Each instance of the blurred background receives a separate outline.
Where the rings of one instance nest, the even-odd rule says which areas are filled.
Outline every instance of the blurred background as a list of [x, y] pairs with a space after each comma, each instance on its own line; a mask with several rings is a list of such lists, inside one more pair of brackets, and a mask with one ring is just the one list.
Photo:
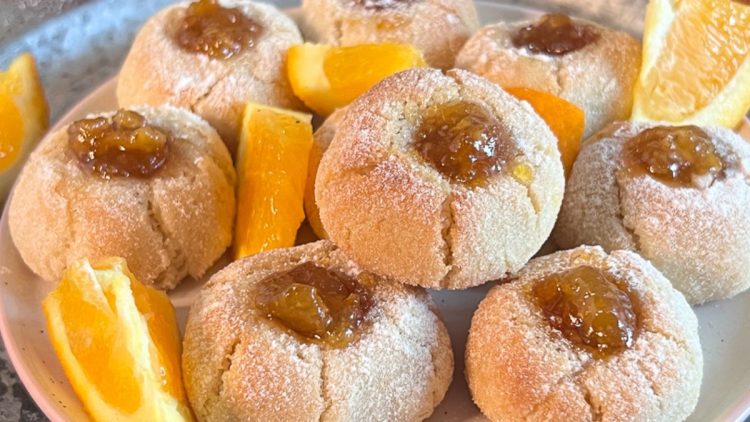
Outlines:
[[[52, 124], [71, 106], [104, 81], [115, 75], [136, 32], [147, 18], [173, 0], [0, 0], [0, 69], [6, 69], [11, 60], [22, 52], [30, 51], [36, 58], [49, 104]], [[641, 33], [646, 0], [506, 0], [493, 3], [549, 11], [557, 11], [588, 18], [609, 26], [627, 31], [637, 36]], [[46, 421], [17, 379], [4, 348], [0, 343], [0, 421]], [[294, 6], [297, 1], [281, 0], [274, 2], [282, 7]]]

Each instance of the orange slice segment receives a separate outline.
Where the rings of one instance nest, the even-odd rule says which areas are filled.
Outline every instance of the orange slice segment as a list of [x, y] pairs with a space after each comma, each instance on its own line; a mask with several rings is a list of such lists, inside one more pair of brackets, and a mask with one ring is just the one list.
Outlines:
[[25, 129], [22, 115], [14, 100], [10, 95], [0, 92], [0, 171], [7, 170], [17, 159], [22, 146], [24, 142]]
[[532, 89], [520, 87], [506, 87], [505, 90], [520, 100], [527, 101], [547, 124], [558, 139], [558, 146], [566, 177], [569, 173], [578, 153], [585, 128], [585, 116], [583, 111], [575, 105], [561, 98], [549, 93]]
[[735, 128], [750, 107], [750, 5], [728, 0], [652, 0], [648, 6], [644, 34], [644, 43], [642, 67], [635, 90], [633, 120], [662, 120], [677, 124], [716, 125]]
[[332, 47], [328, 45], [311, 44], [307, 43], [300, 45], [296, 45], [289, 48], [287, 58], [287, 74], [294, 94], [299, 98], [311, 109], [317, 113], [326, 116], [332, 113], [339, 105], [333, 94], [322, 65], [325, 59], [326, 54]]
[[143, 285], [130, 273], [123, 258], [107, 258], [92, 264], [86, 260], [79, 261], [66, 270], [58, 287], [45, 298], [42, 305], [52, 343], [65, 372], [75, 391], [94, 420], [149, 420], [184, 421], [192, 419], [183, 388], [180, 367], [181, 344], [173, 307], [164, 293]]
[[[0, 71], [0, 173], [7, 171], [22, 161], [48, 128], [48, 109], [42, 86], [34, 59], [30, 54], [26, 53], [16, 58], [5, 72]], [[7, 180], [2, 180], [2, 196], [12, 180], [12, 176]], [[18, 170], [21, 166], [15, 166], [14, 170]]]
[[305, 104], [317, 113], [326, 116], [332, 113], [335, 109], [345, 106], [383, 79], [397, 72], [416, 67], [427, 66], [420, 51], [410, 45], [393, 43], [367, 44], [346, 47], [312, 44], [308, 43], [291, 47], [288, 52], [287, 65], [288, 76], [293, 91]]
[[243, 120], [237, 164], [238, 176], [238, 190], [236, 230], [234, 242], [234, 257], [237, 259], [266, 250], [293, 246], [296, 234], [304, 218], [303, 200], [309, 156], [312, 143], [312, 115], [250, 103], [246, 107]]
[[348, 104], [382, 80], [391, 75], [407, 69], [427, 66], [420, 51], [407, 44], [384, 43], [382, 44], [369, 44], [346, 47], [331, 48], [327, 53], [323, 65], [324, 73], [328, 80], [332, 89], [342, 106]]

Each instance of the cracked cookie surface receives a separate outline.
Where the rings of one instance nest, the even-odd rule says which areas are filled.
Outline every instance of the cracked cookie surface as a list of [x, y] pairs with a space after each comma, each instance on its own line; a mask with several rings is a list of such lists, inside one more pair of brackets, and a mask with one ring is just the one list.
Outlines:
[[[157, 172], [145, 178], [121, 178], [103, 179], [83, 168], [68, 147], [68, 136], [65, 128], [46, 137], [32, 156], [19, 177], [18, 186], [9, 207], [9, 224], [14, 243], [29, 267], [47, 281], [57, 281], [64, 268], [76, 259], [117, 256], [125, 258], [134, 274], [145, 283], [164, 289], [174, 288], [185, 276], [200, 277], [230, 244], [234, 209], [234, 171], [229, 154], [216, 132], [204, 121], [192, 113], [169, 106], [157, 107], [133, 107], [150, 121], [172, 133], [170, 157]], [[109, 117], [115, 113], [104, 113], [99, 116]]]
[[452, 377], [453, 357], [447, 331], [426, 291], [378, 278], [372, 290], [373, 303], [359, 338], [344, 348], [327, 348], [304, 341], [269, 322], [254, 306], [257, 285], [268, 277], [309, 263], [354, 277], [363, 272], [329, 241], [321, 241], [297, 247], [270, 251], [233, 263], [211, 278], [192, 307], [188, 318], [183, 349], [183, 365], [188, 396], [199, 420], [359, 421], [384, 420], [420, 421], [428, 417], [444, 396]]
[[219, 133], [233, 155], [237, 146], [241, 117], [245, 104], [250, 101], [291, 109], [303, 109], [302, 103], [293, 95], [283, 69], [288, 47], [303, 41], [293, 21], [273, 6], [246, 0], [221, 0], [220, 4], [225, 7], [235, 8], [264, 28], [254, 41], [253, 46], [245, 49], [227, 60], [211, 58], [207, 55], [185, 51], [174, 41], [173, 36], [179, 29], [189, 3], [170, 6], [153, 16], [144, 26], [135, 39], [118, 77], [117, 98], [121, 107], [144, 104], [155, 105], [166, 103], [189, 109], [207, 120]]
[[551, 93], [579, 106], [585, 113], [586, 126], [584, 136], [588, 137], [612, 121], [624, 119], [629, 116], [632, 105], [632, 91], [635, 84], [640, 63], [640, 43], [628, 34], [606, 28], [584, 20], [572, 19], [573, 24], [587, 27], [598, 35], [597, 39], [579, 49], [563, 55], [536, 54], [523, 47], [514, 47], [513, 38], [522, 28], [532, 26], [536, 22], [500, 23], [485, 26], [475, 33], [466, 43], [456, 58], [456, 67], [470, 70], [504, 87], [527, 87]]
[[[348, 107], [319, 166], [315, 190], [321, 220], [329, 237], [368, 270], [409, 284], [435, 288], [466, 288], [500, 277], [507, 272], [519, 269], [538, 249], [550, 232], [562, 199], [564, 180], [555, 138], [541, 119], [529, 108], [487, 81], [463, 71], [446, 71], [420, 69], [403, 72], [386, 79]], [[426, 111], [442, 104], [449, 104], [459, 100], [472, 102], [486, 109], [507, 131], [514, 150], [513, 160], [526, 165], [531, 176], [528, 180], [519, 180], [506, 170], [490, 175], [482, 186], [472, 186], [455, 181], [441, 173], [417, 152], [414, 138]]]
[[[581, 247], [532, 260], [511, 282], [494, 287], [480, 304], [473, 318], [467, 345], [466, 362], [467, 379], [474, 400], [486, 416], [493, 420], [682, 420], [690, 414], [697, 403], [702, 375], [702, 354], [697, 331], [697, 318], [685, 300], [653, 266], [631, 251], [616, 251], [608, 255], [600, 247]], [[639, 333], [630, 347], [600, 358], [574, 344], [548, 322], [533, 293], [534, 287], [550, 275], [564, 272], [584, 265], [609, 273], [628, 288], [635, 307]]]
[[554, 234], [559, 247], [568, 248], [584, 244], [599, 244], [607, 250], [625, 249], [636, 251], [652, 262], [693, 305], [730, 297], [750, 287], [750, 193], [749, 178], [750, 146], [736, 134], [726, 129], [703, 128], [724, 166], [721, 177], [706, 184], [675, 186], [645, 174], [633, 174], [625, 164], [624, 147], [627, 141], [648, 128], [661, 125], [657, 123], [613, 123], [584, 143], [567, 184], [565, 196]]

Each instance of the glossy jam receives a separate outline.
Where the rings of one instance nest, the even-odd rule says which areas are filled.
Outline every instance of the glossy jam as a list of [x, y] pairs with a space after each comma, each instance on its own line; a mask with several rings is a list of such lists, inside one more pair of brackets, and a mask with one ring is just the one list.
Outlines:
[[544, 54], [560, 56], [583, 48], [599, 39], [600, 35], [593, 27], [575, 23], [568, 16], [560, 14], [549, 14], [541, 17], [539, 21], [520, 29], [511, 39], [515, 48], [525, 48], [530, 52], [536, 54]]
[[519, 154], [509, 134], [499, 121], [478, 104], [467, 102], [455, 102], [434, 107], [425, 114], [415, 136], [415, 148], [423, 158], [444, 175], [453, 181], [473, 186], [482, 186], [489, 177], [503, 170]]
[[365, 277], [355, 279], [343, 274], [322, 268], [310, 263], [305, 263], [287, 272], [275, 275], [261, 282], [258, 287], [256, 306], [263, 315], [295, 333], [305, 341], [331, 348], [343, 348], [356, 339], [359, 329], [363, 323], [372, 304], [371, 291], [371, 281]]
[[628, 293], [620, 288], [612, 276], [598, 269], [584, 265], [559, 273], [551, 275], [536, 284], [533, 291], [537, 301], [550, 325], [574, 344], [590, 352], [597, 358], [603, 358], [632, 347], [637, 335], [637, 319], [634, 306]]
[[169, 147], [172, 137], [167, 130], [148, 124], [143, 116], [133, 111], [120, 110], [110, 119], [101, 117], [78, 120], [68, 127], [68, 146], [78, 160], [82, 167], [106, 179], [113, 177], [148, 177], [163, 167], [169, 157]]
[[722, 175], [724, 166], [716, 151], [709, 135], [696, 126], [682, 126], [678, 127], [664, 126], [658, 126], [643, 131], [634, 137], [626, 141], [623, 152], [625, 166], [630, 174], [647, 174], [669, 185], [684, 187], [697, 187], [710, 185], [714, 180]]
[[387, 9], [391, 9], [397, 7], [401, 5], [408, 5], [418, 0], [352, 0], [357, 4], [368, 10], [374, 10], [378, 11]]
[[263, 32], [263, 28], [259, 23], [243, 14], [239, 9], [222, 7], [214, 0], [201, 0], [188, 5], [181, 25], [175, 34], [175, 40], [180, 47], [189, 52], [206, 54], [212, 58], [221, 59], [228, 59], [239, 54], [243, 51], [252, 47]]

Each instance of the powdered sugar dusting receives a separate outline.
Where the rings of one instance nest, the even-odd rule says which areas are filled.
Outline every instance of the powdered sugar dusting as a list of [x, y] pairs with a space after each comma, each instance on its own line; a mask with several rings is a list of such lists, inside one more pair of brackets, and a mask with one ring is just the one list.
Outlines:
[[[697, 318], [684, 299], [654, 267], [633, 252], [617, 251], [608, 256], [600, 247], [581, 247], [532, 260], [511, 282], [492, 289], [475, 314], [467, 346], [467, 376], [475, 399], [485, 414], [496, 419], [512, 417], [522, 419], [531, 415], [545, 419], [560, 417], [561, 412], [569, 420], [663, 420], [682, 420], [691, 413], [697, 402], [702, 374], [702, 355], [698, 337]], [[574, 267], [580, 265], [590, 265], [607, 271], [628, 285], [635, 301], [640, 332], [632, 348], [606, 359], [596, 360], [570, 343], [548, 324], [530, 293], [534, 284], [547, 275]]]
[[516, 48], [511, 41], [516, 31], [534, 22], [499, 23], [486, 26], [475, 33], [466, 43], [456, 58], [456, 67], [470, 70], [502, 86], [522, 86], [553, 93], [580, 107], [585, 113], [586, 123], [585, 136], [589, 136], [610, 122], [627, 118], [631, 107], [631, 93], [638, 73], [640, 56], [640, 43], [627, 34], [604, 27], [588, 21], [576, 20], [597, 30], [601, 35], [601, 39], [580, 50], [561, 56], [531, 53], [525, 48]]
[[258, 420], [350, 420], [377, 415], [377, 419], [415, 421], [426, 419], [443, 397], [451, 379], [453, 363], [447, 331], [432, 309], [432, 302], [423, 290], [408, 287], [378, 278], [374, 287], [374, 304], [358, 340], [343, 349], [325, 350], [316, 345], [306, 344], [269, 323], [254, 311], [255, 284], [269, 275], [308, 262], [353, 274], [362, 271], [330, 242], [322, 241], [297, 247], [267, 252], [233, 263], [212, 277], [191, 309], [186, 330], [183, 359], [188, 394], [196, 412], [203, 418]]
[[[420, 286], [460, 288], [479, 284], [521, 267], [539, 247], [551, 230], [562, 197], [563, 176], [554, 137], [545, 124], [532, 110], [492, 84], [464, 71], [411, 70], [397, 74], [381, 82], [349, 106], [320, 165], [316, 186], [316, 199], [320, 208], [321, 220], [332, 238], [368, 270]], [[521, 153], [517, 160], [533, 168], [534, 179], [527, 188], [505, 172], [493, 176], [485, 187], [471, 188], [450, 181], [419, 155], [413, 145], [414, 136], [425, 112], [433, 107], [457, 101], [467, 101], [479, 104], [495, 115], [508, 130]]]
[[625, 123], [613, 125], [585, 144], [573, 169], [556, 232], [560, 246], [572, 246], [582, 243], [599, 243], [609, 250], [624, 248], [638, 251], [654, 263], [693, 304], [731, 296], [750, 287], [750, 189], [746, 164], [750, 155], [750, 146], [737, 135], [727, 129], [705, 128], [726, 167], [724, 176], [705, 188], [674, 188], [646, 175], [631, 177], [624, 173], [621, 153], [623, 142], [646, 128], [661, 123]]
[[[223, 252], [231, 241], [231, 228], [234, 205], [234, 172], [228, 152], [214, 130], [201, 119], [182, 109], [164, 107], [133, 107], [150, 122], [171, 132], [174, 138], [166, 165], [148, 179], [116, 178], [105, 181], [82, 170], [67, 148], [67, 132], [63, 129], [47, 136], [33, 154], [19, 179], [19, 187], [11, 202], [9, 216], [14, 241], [26, 263], [45, 279], [58, 280], [63, 269], [72, 262], [83, 257], [121, 256], [127, 259], [131, 270], [141, 281], [166, 289], [171, 289], [187, 276], [200, 277]], [[197, 166], [192, 165], [198, 156], [206, 159]], [[111, 116], [114, 112], [104, 112], [98, 116]], [[44, 218], [28, 219], [41, 213]], [[40, 239], [45, 239], [45, 244], [40, 247]]]

